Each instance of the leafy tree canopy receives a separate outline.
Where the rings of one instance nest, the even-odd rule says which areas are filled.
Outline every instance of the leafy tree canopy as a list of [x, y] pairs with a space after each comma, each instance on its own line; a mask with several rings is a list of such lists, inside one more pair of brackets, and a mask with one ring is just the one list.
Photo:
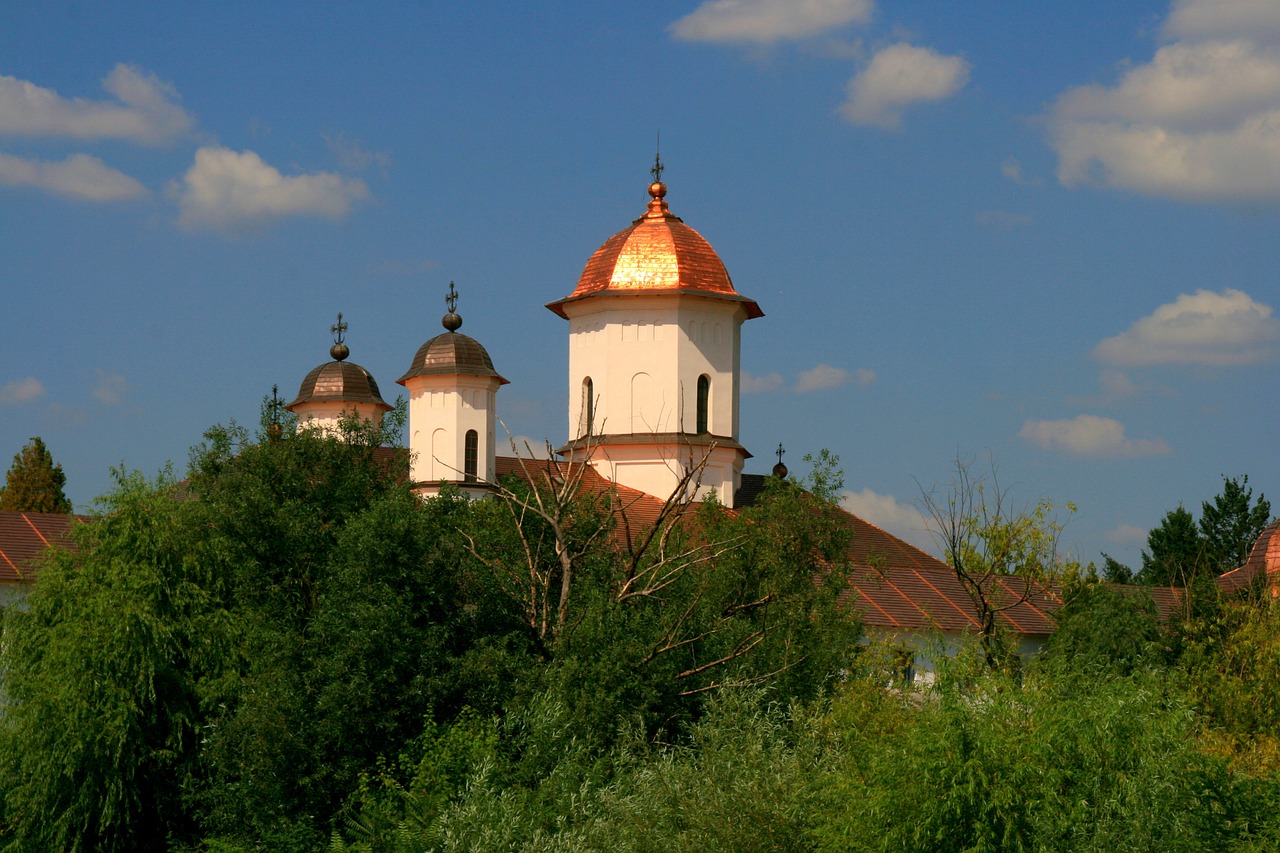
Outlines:
[[1223, 489], [1213, 500], [1202, 503], [1202, 514], [1198, 524], [1191, 512], [1181, 506], [1167, 513], [1158, 526], [1149, 531], [1147, 549], [1142, 552], [1143, 566], [1134, 579], [1148, 585], [1193, 586], [1196, 579], [1206, 575], [1213, 576], [1239, 567], [1244, 564], [1254, 543], [1270, 518], [1270, 504], [1262, 494], [1254, 502], [1247, 475], [1238, 479], [1223, 477]]
[[0, 491], [0, 510], [31, 512], [70, 513], [73, 507], [63, 492], [66, 482], [66, 477], [60, 464], [55, 464], [50, 452], [41, 437], [35, 437], [14, 456], [12, 464], [6, 475], [5, 485]]

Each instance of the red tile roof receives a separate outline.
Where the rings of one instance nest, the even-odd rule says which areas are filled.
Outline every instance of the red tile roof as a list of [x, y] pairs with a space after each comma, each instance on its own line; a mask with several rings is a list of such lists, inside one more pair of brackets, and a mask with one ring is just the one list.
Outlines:
[[1272, 521], [1265, 527], [1252, 547], [1248, 560], [1243, 566], [1220, 576], [1217, 580], [1220, 590], [1229, 594], [1240, 592], [1256, 583], [1264, 583], [1273, 590], [1273, 596], [1280, 592], [1280, 522], [1280, 518]]
[[0, 583], [20, 583], [33, 581], [38, 572], [40, 555], [52, 545], [69, 545], [71, 526], [77, 521], [76, 517], [64, 514], [0, 511]]

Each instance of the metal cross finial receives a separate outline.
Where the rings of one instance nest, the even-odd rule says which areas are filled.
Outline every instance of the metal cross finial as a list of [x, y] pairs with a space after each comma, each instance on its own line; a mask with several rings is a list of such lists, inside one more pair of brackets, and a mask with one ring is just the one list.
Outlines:
[[454, 282], [451, 280], [449, 287], [449, 291], [446, 297], [446, 303], [449, 313], [456, 313], [456, 307], [458, 295], [455, 289]]
[[654, 179], [654, 182], [661, 182], [661, 175], [665, 168], [660, 157], [660, 133], [658, 133], [657, 152], [655, 155], [655, 162], [650, 171]]
[[272, 394], [272, 398], [270, 406], [271, 410], [271, 421], [273, 425], [279, 425], [279, 411], [283, 401], [279, 398], [278, 391], [278, 385], [273, 384]]
[[335, 344], [339, 345], [343, 344], [345, 331], [348, 329], [348, 325], [343, 321], [343, 316], [340, 311], [337, 316], [337, 323], [331, 326], [331, 333], [335, 335]]
[[785, 452], [786, 452], [781, 442], [780, 442], [777, 449], [776, 454], [777, 455], [779, 464], [782, 464], [782, 458]]

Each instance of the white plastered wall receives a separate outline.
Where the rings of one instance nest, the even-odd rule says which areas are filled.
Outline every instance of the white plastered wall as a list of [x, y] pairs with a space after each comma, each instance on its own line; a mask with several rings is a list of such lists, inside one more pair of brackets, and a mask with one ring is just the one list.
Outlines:
[[[594, 401], [593, 434], [604, 437], [654, 434], [652, 443], [602, 444], [591, 458], [598, 471], [612, 480], [662, 497], [669, 494], [688, 459], [690, 448], [678, 441], [657, 439], [661, 434], [696, 433], [698, 378], [705, 375], [709, 381], [707, 432], [738, 441], [740, 354], [740, 333], [747, 313], [737, 301], [677, 294], [603, 294], [564, 305], [570, 324], [568, 386], [570, 440], [586, 435], [586, 378], [590, 378]], [[721, 447], [703, 475], [704, 490], [714, 490], [728, 506], [740, 479], [743, 457], [739, 450]], [[694, 448], [695, 456], [700, 459], [706, 448]]]
[[[741, 324], [746, 315], [738, 302], [686, 296], [601, 296], [564, 305], [570, 320], [569, 365], [569, 412], [570, 438], [577, 438], [585, 432], [583, 380], [591, 377], [596, 401], [594, 424], [596, 433], [617, 435], [648, 432], [695, 432], [698, 376], [705, 375], [710, 379], [708, 432], [738, 440], [738, 383]], [[636, 376], [648, 376], [647, 385], [636, 381]]]
[[318, 430], [329, 436], [341, 437], [340, 422], [353, 410], [361, 419], [371, 422], [375, 428], [381, 423], [383, 409], [375, 404], [365, 402], [313, 401], [298, 405], [292, 410], [298, 419], [298, 428]]
[[493, 376], [414, 376], [404, 383], [409, 395], [409, 447], [411, 454], [411, 480], [422, 485], [424, 493], [438, 492], [440, 481], [459, 482], [464, 481], [465, 461], [465, 435], [470, 429], [477, 432], [477, 480], [482, 483], [494, 480], [495, 456], [496, 392], [500, 383]]

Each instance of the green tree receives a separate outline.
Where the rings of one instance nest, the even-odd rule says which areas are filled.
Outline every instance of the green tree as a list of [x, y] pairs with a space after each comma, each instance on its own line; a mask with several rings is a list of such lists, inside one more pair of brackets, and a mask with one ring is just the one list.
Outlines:
[[1127, 674], [1143, 664], [1152, 665], [1160, 661], [1160, 623], [1154, 600], [1144, 590], [1131, 588], [1123, 591], [1102, 583], [1092, 582], [1071, 582], [1062, 589], [1063, 605], [1053, 614], [1058, 628], [1048, 641], [1047, 658], [1081, 669], [1108, 669]]
[[1226, 572], [1244, 565], [1255, 542], [1270, 519], [1271, 506], [1264, 496], [1260, 493], [1255, 504], [1252, 499], [1252, 489], [1247, 488], [1248, 478], [1246, 474], [1239, 479], [1223, 477], [1223, 489], [1212, 501], [1203, 503], [1199, 529], [1204, 541], [1208, 558], [1214, 562], [1219, 573]]
[[200, 551], [184, 535], [172, 480], [164, 475], [153, 483], [135, 475], [120, 475], [100, 520], [74, 528], [77, 550], [56, 552], [24, 607], [6, 612], [2, 658], [6, 707], [0, 721], [0, 760], [7, 828], [14, 851], [142, 851], [167, 849], [167, 839], [186, 837], [192, 826], [182, 802], [182, 790], [192, 781], [201, 728], [197, 679], [220, 670], [229, 637], [205, 589]]
[[[953, 480], [947, 487], [922, 494], [923, 509], [945, 558], [970, 598], [976, 612], [979, 636], [986, 664], [994, 669], [1008, 662], [1008, 651], [1000, 630], [1000, 615], [1026, 601], [1042, 582], [1079, 573], [1079, 567], [1061, 560], [1056, 548], [1063, 525], [1053, 517], [1057, 506], [1044, 499], [1028, 509], [1015, 509], [993, 473], [989, 478], [975, 475], [971, 462], [956, 460]], [[1066, 503], [1065, 510], [1074, 512], [1074, 506]]]
[[1134, 572], [1130, 567], [1116, 560], [1104, 552], [1102, 555], [1104, 559], [1102, 578], [1109, 583], [1126, 584], [1132, 583], [1134, 579]]
[[63, 492], [66, 482], [66, 477], [60, 464], [55, 464], [49, 451], [40, 437], [34, 437], [14, 458], [12, 464], [6, 475], [5, 486], [0, 491], [0, 510], [31, 512], [70, 513], [73, 507]]
[[1137, 582], [1153, 586], [1190, 586], [1195, 577], [1213, 569], [1208, 553], [1208, 546], [1195, 522], [1193, 514], [1180, 506], [1165, 515], [1158, 526], [1148, 532], [1148, 548], [1142, 551], [1142, 568], [1136, 575]]

